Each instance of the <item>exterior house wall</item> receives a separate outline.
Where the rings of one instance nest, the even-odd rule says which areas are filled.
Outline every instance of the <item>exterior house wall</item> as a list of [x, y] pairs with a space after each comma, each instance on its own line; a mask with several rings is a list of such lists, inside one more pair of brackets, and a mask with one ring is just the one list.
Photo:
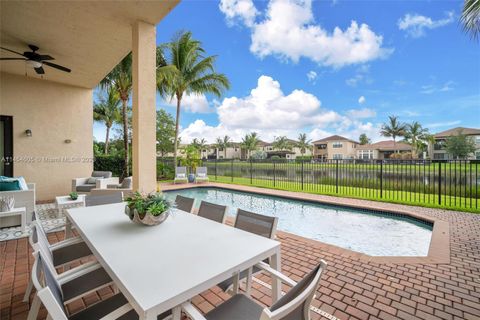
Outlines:
[[[93, 169], [93, 132], [92, 127], [93, 103], [92, 90], [57, 83], [4, 73], [0, 73], [0, 114], [13, 117], [14, 157], [14, 176], [24, 176], [28, 183], [36, 183], [36, 200], [50, 200], [56, 196], [69, 194], [71, 187], [71, 178], [90, 176]], [[25, 129], [29, 129], [33, 132], [31, 138], [25, 135]], [[72, 140], [68, 144], [65, 140]]]
[[[328, 141], [327, 148], [328, 159], [334, 159], [341, 156], [341, 160], [342, 159], [352, 159], [355, 157], [356, 149], [356, 144], [350, 141], [346, 141], [345, 140], [341, 141]], [[334, 147], [338, 145], [339, 144], [341, 144], [341, 147]], [[336, 156], [336, 155], [340, 155], [340, 156]]]

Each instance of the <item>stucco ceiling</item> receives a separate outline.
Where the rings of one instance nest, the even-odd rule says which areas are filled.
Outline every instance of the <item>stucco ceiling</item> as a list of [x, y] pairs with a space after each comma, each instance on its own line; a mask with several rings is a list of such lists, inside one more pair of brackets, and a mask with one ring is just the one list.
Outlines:
[[[131, 50], [132, 36], [132, 26], [135, 21], [139, 20], [157, 25], [175, 6], [180, 0], [161, 1], [64, 1], [60, 2], [52, 1], [0, 1], [0, 42], [1, 46], [20, 52], [29, 51], [27, 44], [33, 44], [40, 48], [38, 53], [51, 55], [56, 59], [51, 62], [70, 68], [72, 72], [68, 74], [44, 65], [45, 73], [43, 79], [82, 87], [91, 88], [95, 87], [106, 74]], [[0, 71], [3, 72], [40, 78], [33, 69], [26, 67], [24, 61], [0, 61]], [[0, 57], [19, 57], [12, 53], [0, 49]]]

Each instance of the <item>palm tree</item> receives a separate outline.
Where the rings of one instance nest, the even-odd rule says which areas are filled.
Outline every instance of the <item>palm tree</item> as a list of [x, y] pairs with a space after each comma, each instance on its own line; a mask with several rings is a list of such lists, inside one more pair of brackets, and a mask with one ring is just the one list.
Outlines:
[[396, 153], [396, 137], [400, 137], [405, 135], [406, 124], [399, 122], [398, 118], [399, 117], [391, 115], [393, 116], [389, 116], [389, 120], [388, 123], [384, 123], [381, 128], [380, 133], [382, 136], [388, 137], [392, 137], [393, 138], [394, 146], [394, 150]]
[[216, 141], [216, 145], [218, 149], [223, 149], [224, 153], [224, 159], [226, 159], [227, 153], [227, 148], [231, 146], [230, 137], [227, 135], [225, 135], [223, 139], [220, 137], [218, 137]]
[[251, 151], [253, 151], [257, 149], [257, 146], [259, 142], [259, 140], [258, 136], [256, 132], [253, 132], [249, 134], [246, 134], [244, 138], [242, 138], [242, 142], [241, 145], [247, 152], [247, 158], [251, 157], [250, 156]]
[[276, 138], [275, 139], [272, 145], [273, 145], [273, 148], [278, 150], [281, 151], [288, 150], [292, 150], [293, 147], [291, 143], [287, 137], [285, 136], [281, 136]]
[[311, 140], [306, 137], [308, 136], [304, 133], [300, 133], [302, 134], [299, 134], [298, 140], [296, 144], [296, 147], [298, 147], [302, 156], [306, 153], [306, 150], [310, 150], [312, 149]]
[[463, 28], [466, 32], [470, 34], [473, 39], [478, 39], [480, 32], [480, 0], [465, 0], [462, 12], [461, 20], [463, 24]]
[[116, 90], [122, 103], [122, 110], [121, 110], [123, 126], [124, 154], [124, 171], [126, 176], [129, 176], [129, 150], [128, 127], [128, 109], [127, 104], [131, 94], [132, 88], [132, 56], [130, 52], [119, 64], [115, 66], [105, 78], [101, 81], [100, 86], [104, 88], [111, 86]]
[[406, 125], [405, 137], [404, 137], [406, 142], [412, 145], [413, 150], [413, 154], [415, 157], [418, 155], [418, 151], [425, 145], [428, 140], [429, 131], [427, 128], [423, 128], [419, 122], [415, 121], [410, 124]]
[[197, 149], [200, 156], [200, 158], [202, 154], [202, 150], [205, 149], [207, 143], [205, 139], [203, 138], [200, 140], [199, 140], [196, 138], [194, 138], [191, 144], [191, 145]]
[[106, 127], [105, 148], [104, 153], [108, 154], [110, 130], [113, 124], [120, 121], [121, 117], [119, 109], [120, 100], [119, 96], [117, 92], [114, 87], [109, 87], [107, 91], [107, 97], [103, 96], [100, 97], [99, 102], [94, 105], [93, 114], [94, 121], [103, 122]]
[[181, 102], [184, 95], [189, 93], [200, 94], [210, 93], [220, 97], [225, 89], [229, 89], [230, 85], [229, 81], [226, 76], [215, 72], [214, 67], [216, 56], [204, 56], [205, 52], [201, 45], [201, 42], [193, 39], [191, 32], [182, 32], [171, 42], [161, 47], [161, 51], [166, 51], [169, 55], [162, 55], [167, 65], [158, 67], [157, 72], [157, 89], [162, 97], [170, 99], [176, 98], [177, 107], [176, 112], [176, 124], [174, 150], [174, 164], [177, 160], [177, 155], [179, 123], [181, 106]]

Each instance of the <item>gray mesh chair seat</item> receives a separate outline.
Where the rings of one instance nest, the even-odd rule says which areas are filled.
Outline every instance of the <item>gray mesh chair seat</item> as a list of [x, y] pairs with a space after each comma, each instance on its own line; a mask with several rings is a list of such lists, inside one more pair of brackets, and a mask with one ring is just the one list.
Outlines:
[[[113, 296], [75, 314], [69, 317], [69, 320], [85, 320], [100, 319], [108, 314], [113, 311], [119, 308], [128, 303], [127, 299], [121, 294], [117, 294]], [[117, 319], [126, 320], [135, 320], [139, 319], [137, 314], [133, 309]]]
[[106, 285], [112, 282], [112, 280], [105, 270], [103, 268], [99, 268], [86, 274], [72, 280], [62, 285], [61, 287], [63, 294], [63, 298], [66, 302], [74, 298], [82, 295], [90, 291], [95, 289]]
[[259, 320], [262, 313], [263, 308], [255, 302], [242, 294], [236, 294], [231, 298], [214, 309], [206, 314], [205, 317], [208, 320]]
[[223, 223], [225, 219], [226, 215], [227, 207], [222, 205], [215, 204], [204, 201], [202, 201], [198, 212], [198, 216], [209, 219], [216, 222]]
[[177, 209], [187, 212], [191, 213], [194, 205], [195, 199], [186, 197], [179, 195], [177, 195], [175, 201], [175, 205]]
[[79, 259], [93, 254], [84, 241], [79, 243], [75, 243], [68, 246], [63, 247], [53, 250], [52, 251], [52, 255], [53, 263], [55, 267], [60, 266]]
[[[234, 225], [235, 228], [239, 229], [259, 235], [264, 237], [271, 238], [275, 237], [277, 222], [278, 224], [278, 218], [269, 216], [262, 215], [240, 209], [238, 209], [236, 219]], [[234, 280], [233, 278], [229, 278], [224, 281], [218, 284], [218, 285], [223, 291], [227, 291], [233, 284]], [[248, 270], [245, 270], [240, 273], [239, 278], [241, 280], [245, 279], [248, 275]], [[252, 269], [252, 274], [256, 274], [262, 270], [255, 265]], [[269, 263], [269, 259], [266, 259], [262, 262]]]
[[85, 205], [86, 207], [93, 206], [109, 204], [118, 203], [123, 202], [123, 197], [121, 192], [117, 192], [119, 193], [114, 193], [106, 195], [87, 195], [85, 198]]
[[321, 275], [326, 267], [326, 263], [322, 260], [319, 265], [315, 268], [300, 281], [296, 284], [289, 279], [286, 279], [294, 285], [289, 291], [269, 308], [264, 308], [251, 299], [242, 294], [237, 294], [228, 300], [206, 314], [205, 317], [208, 320], [255, 320], [263, 319], [292, 320], [310, 320], [310, 306], [317, 288], [319, 284]]

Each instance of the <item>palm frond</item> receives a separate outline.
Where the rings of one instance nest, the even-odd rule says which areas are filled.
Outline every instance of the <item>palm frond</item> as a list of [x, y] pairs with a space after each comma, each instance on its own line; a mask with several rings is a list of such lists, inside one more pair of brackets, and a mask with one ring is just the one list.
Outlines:
[[465, 0], [462, 12], [461, 19], [463, 26], [464, 31], [470, 34], [473, 40], [478, 40], [480, 33], [480, 0]]

